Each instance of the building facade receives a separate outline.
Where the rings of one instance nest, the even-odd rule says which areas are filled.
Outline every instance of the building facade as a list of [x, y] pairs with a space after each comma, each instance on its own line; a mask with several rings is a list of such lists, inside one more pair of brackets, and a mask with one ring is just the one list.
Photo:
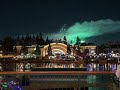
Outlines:
[[[67, 48], [68, 46], [66, 44], [62, 43], [50, 43], [50, 46], [53, 54], [56, 54], [57, 53], [66, 55], [67, 53]], [[79, 46], [80, 48], [81, 53], [84, 53], [85, 49], [88, 49], [89, 51], [89, 53], [95, 53], [96, 47], [95, 45], [89, 45], [85, 46]], [[49, 44], [47, 45], [38, 46], [40, 47], [40, 53], [42, 57], [44, 57], [48, 55], [48, 50]], [[29, 53], [35, 54], [36, 46], [38, 45], [34, 45], [30, 46], [26, 46], [28, 50], [28, 54]], [[17, 50], [17, 53], [18, 55], [21, 54], [21, 50], [22, 46], [16, 46]], [[75, 47], [76, 49], [78, 45], [74, 45], [76, 46], [70, 46], [71, 52], [73, 52], [73, 48]]]

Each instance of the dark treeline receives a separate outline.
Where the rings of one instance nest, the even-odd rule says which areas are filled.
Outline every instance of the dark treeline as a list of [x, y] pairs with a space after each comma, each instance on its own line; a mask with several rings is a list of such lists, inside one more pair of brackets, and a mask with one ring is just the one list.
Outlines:
[[[3, 51], [3, 54], [8, 54], [9, 51], [9, 53], [12, 52], [16, 52], [16, 46], [22, 46], [23, 48], [22, 47], [21, 52], [24, 51], [28, 51], [24, 49], [26, 49], [26, 46], [36, 45], [34, 44], [42, 46], [40, 45], [47, 45], [47, 44], [55, 42], [67, 44], [67, 40], [65, 35], [63, 38], [63, 40], [59, 39], [60, 40], [55, 39], [57, 40], [49, 39], [49, 38], [48, 36], [45, 40], [43, 37], [41, 33], [40, 33], [36, 35], [32, 34], [32, 35], [27, 33], [26, 35], [20, 35], [19, 37], [19, 35], [15, 38], [13, 38], [9, 36], [6, 37], [2, 40], [0, 42], [1, 48], [0, 46], [0, 51]], [[12, 47], [15, 46], [15, 48]]]
[[[16, 48], [13, 48], [13, 46], [21, 46], [23, 47], [22, 51], [25, 51], [23, 50], [27, 51], [26, 48], [26, 46], [30, 46], [35, 44], [37, 45], [41, 45], [39, 46], [44, 45], [46, 45], [54, 42], [63, 43], [67, 45], [68, 45], [68, 48], [67, 47], [68, 51], [69, 51], [69, 49], [71, 47], [69, 47], [72, 43], [73, 46], [72, 41], [69, 43], [68, 44], [66, 36], [63, 37], [63, 39], [59, 39], [53, 40], [54, 39], [49, 39], [49, 38], [48, 36], [45, 40], [43, 37], [41, 33], [40, 33], [36, 35], [32, 34], [31, 36], [31, 34], [21, 35], [19, 37], [19, 35], [15, 38], [9, 37], [9, 36], [4, 38], [4, 39], [0, 41], [0, 46], [1, 44], [0, 51], [4, 52], [2, 53], [4, 54], [8, 54], [8, 52], [16, 52]], [[106, 47], [108, 52], [109, 51], [113, 48], [120, 48], [120, 43], [118, 42], [114, 43], [112, 42], [108, 42], [108, 43], [100, 45], [101, 46], [97, 46], [96, 51], [97, 53], [104, 52], [105, 52]], [[77, 35], [76, 39], [76, 43], [74, 45], [86, 46], [87, 45], [96, 45], [92, 43], [85, 43], [87, 42], [81, 43], [81, 40]], [[79, 51], [79, 49], [81, 47], [77, 47]], [[76, 52], [78, 53], [81, 51]], [[71, 52], [68, 52], [69, 53]]]

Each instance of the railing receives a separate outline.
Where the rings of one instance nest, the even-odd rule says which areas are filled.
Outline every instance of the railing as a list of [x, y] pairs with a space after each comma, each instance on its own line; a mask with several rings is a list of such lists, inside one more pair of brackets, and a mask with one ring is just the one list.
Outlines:
[[0, 72], [0, 75], [42, 75], [47, 74], [45, 75], [53, 74], [60, 75], [58, 74], [63, 75], [61, 74], [70, 75], [77, 75], [75, 74], [80, 75], [84, 75], [82, 74], [87, 75], [101, 75], [99, 74], [104, 75], [113, 75], [116, 73], [114, 72], [109, 72], [105, 71], [99, 72], [92, 71], [94, 72], [92, 72], [88, 71], [90, 72], [82, 71], [68, 71], [70, 72], [66, 71], [59, 71], [61, 72], [57, 71], [51, 71], [53, 72], [49, 71], [41, 71], [43, 72], [39, 71], [37, 72]]
[[73, 64], [76, 66], [73, 68], [84, 66], [82, 67], [87, 67], [88, 64], [94, 64], [95, 68], [94, 66], [94, 71], [100, 71], [101, 69], [100, 70], [101, 66], [103, 68], [102, 71], [114, 71], [117, 67], [118, 62], [116, 61], [110, 60], [106, 60], [90, 61], [79, 60], [77, 61], [71, 61], [55, 60], [30, 60], [26, 59], [22, 60], [11, 60], [7, 59], [9, 60], [0, 60], [1, 68], [2, 66], [2, 71], [25, 71], [26, 69], [27, 64], [29, 64], [29, 69], [33, 67], [45, 67], [49, 68], [47, 67], [52, 67], [56, 68], [55, 66], [57, 65], [57, 67], [60, 68], [62, 68], [58, 66], [59, 65], [65, 65], [68, 67], [66, 68], [71, 68], [71, 64]]

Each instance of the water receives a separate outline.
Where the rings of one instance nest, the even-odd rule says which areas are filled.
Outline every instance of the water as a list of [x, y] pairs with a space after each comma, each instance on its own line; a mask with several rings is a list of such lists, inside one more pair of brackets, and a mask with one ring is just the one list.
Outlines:
[[[114, 81], [114, 75], [76, 75], [78, 74], [74, 75], [58, 74], [59, 75], [47, 74], [43, 75], [18, 75], [17, 78], [19, 78], [19, 83], [22, 88], [22, 90], [49, 90], [53, 89], [54, 90], [58, 90], [62, 89], [66, 90], [71, 89], [71, 90], [76, 88], [76, 90], [78, 89], [79, 90], [110, 90], [110, 88], [113, 88], [117, 86], [115, 84], [113, 87]], [[11, 75], [12, 76], [12, 79], [6, 79], [7, 81], [4, 80], [4, 82], [9, 82], [13, 80], [17, 76]], [[7, 89], [10, 90], [20, 90], [18, 89]], [[11, 77], [7, 77], [10, 78], [11, 78]], [[16, 82], [18, 82], [17, 80]]]

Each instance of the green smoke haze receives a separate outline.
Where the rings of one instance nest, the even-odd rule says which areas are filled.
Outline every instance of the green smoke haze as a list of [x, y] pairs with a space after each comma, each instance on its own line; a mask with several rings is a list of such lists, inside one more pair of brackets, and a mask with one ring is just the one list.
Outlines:
[[[92, 37], [98, 37], [98, 36], [102, 37], [102, 35], [108, 35], [109, 38], [109, 34], [114, 33], [120, 32], [120, 21], [116, 21], [109, 19], [107, 19], [105, 20], [89, 21], [85, 21], [81, 23], [79, 22], [74, 23], [73, 25], [67, 28], [63, 28], [65, 27], [65, 25], [61, 28], [60, 28], [58, 32], [53, 33], [49, 34], [47, 34], [47, 36], [53, 39], [63, 39], [63, 36], [66, 36], [67, 37], [67, 41], [70, 42], [72, 39], [73, 44], [74, 42], [75, 44], [76, 38], [78, 35], [80, 39], [85, 41], [89, 41], [90, 38], [95, 39]], [[115, 36], [110, 36], [113, 37]], [[104, 37], [103, 40], [104, 42]], [[119, 38], [118, 36], [117, 38]]]

